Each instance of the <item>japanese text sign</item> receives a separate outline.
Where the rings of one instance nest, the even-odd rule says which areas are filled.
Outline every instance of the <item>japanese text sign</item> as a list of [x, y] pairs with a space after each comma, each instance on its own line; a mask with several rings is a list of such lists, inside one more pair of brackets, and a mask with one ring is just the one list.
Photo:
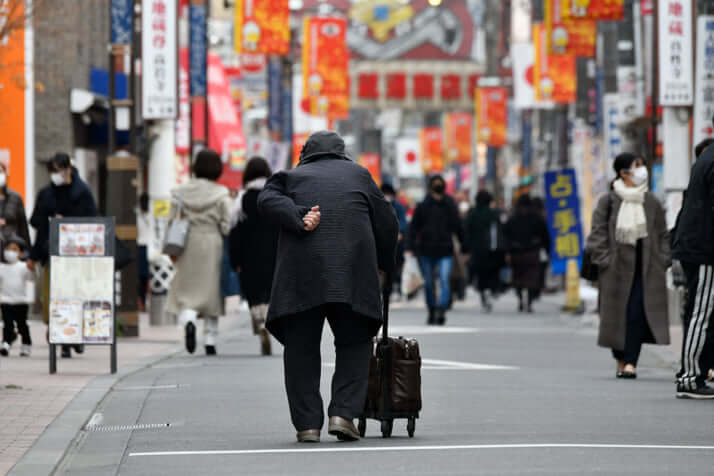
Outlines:
[[111, 44], [131, 44], [132, 34], [131, 28], [132, 24], [133, 4], [133, 0], [111, 0]]
[[547, 220], [551, 236], [551, 264], [553, 275], [565, 274], [567, 262], [573, 259], [580, 261], [583, 248], [583, 237], [580, 214], [580, 206], [575, 172], [572, 168], [559, 171], [545, 173], [545, 180]]
[[476, 101], [475, 99], [476, 113], [477, 141], [493, 147], [500, 147], [506, 145], [507, 135], [507, 113], [508, 89], [500, 87], [476, 88]]
[[697, 145], [706, 138], [714, 136], [714, 130], [712, 126], [712, 117], [714, 117], [714, 16], [710, 15], [698, 16], [697, 23], [696, 72], [693, 133], [693, 145]]
[[624, 13], [624, 0], [562, 0], [563, 16], [573, 18], [585, 18], [595, 20], [622, 20]]
[[207, 62], [206, 64], [207, 46], [207, 25], [206, 6], [201, 4], [191, 4], [189, 16], [190, 26], [190, 92], [192, 97], [201, 96], [206, 96], [206, 85], [207, 81], [206, 74]]
[[348, 67], [349, 63], [349, 52], [346, 41], [347, 22], [343, 19], [327, 17], [311, 18], [304, 19], [303, 30], [302, 66], [303, 82], [303, 95], [310, 100], [309, 110], [311, 114], [319, 116], [326, 116], [332, 119], [344, 118], [348, 115], [350, 87]]
[[289, 54], [290, 44], [289, 9], [288, 0], [237, 0], [235, 6], [235, 50], [239, 53], [254, 53], [284, 55]]
[[143, 61], [142, 82], [142, 115], [144, 119], [171, 119], [176, 117], [178, 96], [177, 85], [177, 21], [176, 0], [142, 0], [142, 57]]
[[658, 12], [659, 42], [659, 97], [661, 106], [688, 106], [693, 104], [693, 69], [691, 49], [692, 44], [692, 3], [688, 0], [662, 0], [659, 5]]

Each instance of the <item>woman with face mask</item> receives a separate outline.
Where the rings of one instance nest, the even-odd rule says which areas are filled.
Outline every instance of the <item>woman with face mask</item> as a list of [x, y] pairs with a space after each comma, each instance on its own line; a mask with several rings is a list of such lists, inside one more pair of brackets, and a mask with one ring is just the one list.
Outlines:
[[6, 164], [0, 162], [0, 237], [4, 242], [11, 236], [16, 235], [22, 239], [26, 243], [30, 243], [29, 231], [23, 199], [18, 193], [8, 187], [8, 168]]
[[666, 269], [671, 265], [670, 240], [663, 207], [653, 194], [648, 191], [648, 171], [641, 157], [628, 153], [622, 153], [615, 158], [614, 167], [617, 177], [613, 183], [611, 191], [600, 199], [592, 218], [592, 230], [587, 242], [593, 261], [599, 268], [600, 310], [601, 321], [598, 340], [600, 346], [610, 348], [617, 363], [617, 378], [634, 379], [637, 375], [637, 365], [643, 343], [666, 345], [670, 344], [666, 278]]

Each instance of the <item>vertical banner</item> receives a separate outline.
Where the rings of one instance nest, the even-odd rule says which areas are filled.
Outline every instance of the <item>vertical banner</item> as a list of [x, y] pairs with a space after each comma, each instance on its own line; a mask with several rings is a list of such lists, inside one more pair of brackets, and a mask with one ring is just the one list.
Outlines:
[[659, 67], [659, 101], [661, 106], [691, 106], [693, 102], [693, 70], [691, 49], [693, 44], [692, 27], [692, 2], [688, 0], [670, 0], [662, 3], [658, 9]]
[[288, 55], [290, 47], [289, 0], [235, 0], [235, 18], [234, 29], [235, 33], [234, 46], [237, 53], [253, 53], [283, 55]]
[[303, 94], [309, 103], [309, 111], [312, 115], [326, 116], [330, 119], [341, 119], [347, 117], [349, 110], [350, 85], [348, 68], [349, 64], [349, 51], [346, 41], [347, 20], [341, 18], [321, 17], [306, 17], [303, 23], [302, 68], [303, 80]]
[[507, 139], [507, 113], [508, 89], [501, 87], [485, 87], [476, 89], [475, 109], [477, 129], [477, 142], [486, 144], [491, 147], [501, 147], [506, 145]]
[[473, 127], [473, 118], [471, 114], [459, 112], [447, 113], [444, 118], [445, 140], [445, 146], [446, 156], [448, 163], [469, 164], [471, 161], [472, 145]]
[[179, 4], [178, 47], [179, 45], [178, 70], [178, 116], [176, 120], [176, 144], [175, 148], [178, 155], [186, 155], [190, 153], [191, 133], [191, 110], [190, 77], [189, 70], [190, 66], [189, 47], [189, 13], [188, 0], [180, 0]]
[[552, 55], [547, 53], [547, 31], [540, 25], [534, 25], [534, 32], [535, 60], [533, 71], [533, 75], [535, 79], [535, 93], [537, 101], [551, 101], [555, 103], [566, 104], [576, 101], [576, 57], [570, 54]]
[[[11, 28], [0, 41], [0, 106], [0, 162], [8, 168], [8, 181], [7, 186], [21, 194], [26, 201], [28, 194], [32, 194], [33, 190], [26, 190], [26, 163], [30, 164], [34, 161], [34, 157], [26, 157], [26, 134], [30, 134], [31, 130], [27, 124], [28, 114], [31, 123], [32, 111], [26, 109], [26, 94], [32, 94], [33, 84], [27, 84], [27, 78], [25, 48], [26, 33], [23, 28]], [[19, 3], [16, 9], [10, 11], [7, 7], [6, 2], [0, 1], [0, 30], [3, 30], [2, 26], [17, 21], [25, 16], [23, 3]], [[12, 18], [7, 17], [12, 14]]]
[[546, 172], [545, 179], [547, 220], [551, 235], [551, 267], [553, 275], [560, 275], [565, 274], [568, 261], [574, 259], [580, 262], [583, 248], [583, 235], [580, 214], [580, 207], [576, 175], [574, 169], [567, 169], [559, 171]]
[[189, 32], [190, 80], [192, 139], [198, 142], [206, 143], [206, 123], [207, 63], [207, 8], [205, 3], [196, 3], [196, 0], [191, 1], [189, 17]]
[[698, 16], [696, 36], [697, 40], [696, 53], [696, 72], [693, 133], [693, 147], [706, 138], [714, 136], [714, 130], [712, 122], [714, 115], [714, 15]]
[[419, 138], [409, 138], [400, 138], [396, 140], [397, 173], [400, 178], [422, 178], [424, 174], [424, 168], [422, 164], [420, 153], [421, 149]]
[[149, 120], [154, 119], [174, 119], [177, 114], [177, 18], [177, 2], [173, 0], [142, 0], [142, 117]]
[[597, 26], [596, 21], [589, 19], [568, 18], [564, 15], [566, 11], [563, 7], [563, 0], [545, 0], [545, 27], [548, 33], [547, 40], [547, 52], [554, 54], [570, 54], [582, 57], [595, 57], [596, 51], [596, 40]]
[[132, 24], [133, 4], [134, 0], [111, 0], [110, 12], [111, 18], [111, 44], [130, 44], [132, 41], [132, 32], [131, 28]]
[[282, 125], [283, 102], [282, 91], [282, 61], [280, 57], [275, 56], [271, 56], [268, 61], [268, 76], [267, 80], [268, 86], [268, 129], [273, 133], [280, 133]]
[[359, 164], [367, 169], [375, 182], [380, 187], [382, 183], [381, 172], [381, 159], [379, 154], [375, 153], [364, 153], [366, 154], [361, 154], [358, 160]]
[[420, 130], [420, 145], [423, 169], [425, 173], [441, 173], [444, 169], [444, 162], [442, 152], [442, 131], [440, 127], [425, 127]]
[[595, 60], [590, 58], [577, 58], [576, 65], [577, 79], [576, 98], [575, 111], [576, 117], [583, 120], [588, 126], [595, 127], [597, 122], [599, 104], [597, 90], [597, 66]]
[[512, 68], [513, 74], [514, 104], [517, 109], [529, 109], [535, 107], [535, 96], [533, 71], [535, 56], [535, 52], [533, 43], [523, 43], [519, 44], [513, 44], [511, 47]]
[[616, 93], [608, 93], [603, 96], [603, 105], [604, 113], [603, 117], [604, 155], [605, 159], [609, 165], [613, 163], [617, 155], [623, 151], [623, 140], [622, 133], [619, 127], [621, 122], [620, 115], [620, 95]]

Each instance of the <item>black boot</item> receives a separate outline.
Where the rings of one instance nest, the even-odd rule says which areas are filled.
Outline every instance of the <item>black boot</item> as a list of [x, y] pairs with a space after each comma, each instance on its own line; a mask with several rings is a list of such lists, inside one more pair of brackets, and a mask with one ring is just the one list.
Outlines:
[[435, 315], [436, 324], [441, 326], [445, 325], [446, 317], [446, 309], [437, 308]]
[[429, 325], [436, 325], [436, 310], [433, 308], [429, 308], [429, 311], [427, 323]]
[[195, 353], [196, 345], [196, 330], [195, 326], [192, 322], [188, 322], [185, 326], [185, 342], [186, 350], [191, 354]]

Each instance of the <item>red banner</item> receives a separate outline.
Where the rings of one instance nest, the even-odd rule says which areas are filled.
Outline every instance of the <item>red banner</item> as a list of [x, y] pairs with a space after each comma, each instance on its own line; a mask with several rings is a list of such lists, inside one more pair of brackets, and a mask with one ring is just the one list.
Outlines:
[[235, 50], [239, 53], [255, 53], [285, 55], [289, 54], [290, 44], [289, 9], [288, 0], [235, 0]]
[[360, 155], [358, 163], [367, 169], [378, 186], [381, 186], [381, 159], [379, 154], [375, 153], [369, 153]]
[[[578, 18], [585, 18], [593, 20], [614, 20], [618, 21], [623, 19], [624, 15], [624, 0], [562, 0], [563, 12], [563, 17]], [[641, 4], [643, 7], [649, 2], [651, 5], [651, 0], [642, 0]]]
[[508, 89], [501, 87], [485, 87], [476, 89], [476, 97], [477, 141], [493, 147], [501, 147], [506, 145], [507, 133], [507, 111]]
[[572, 55], [551, 55], [546, 53], [546, 33], [541, 24], [535, 24], [533, 30], [533, 34], [535, 50], [535, 60], [533, 70], [535, 95], [537, 101], [553, 102], [562, 104], [566, 104], [575, 101], [577, 80], [576, 71], [576, 57]]
[[310, 113], [319, 116], [326, 116], [330, 119], [339, 119], [347, 117], [349, 110], [350, 83], [349, 78], [349, 52], [346, 41], [347, 21], [341, 18], [319, 17], [306, 17], [303, 24], [302, 66], [303, 82], [303, 95], [310, 100]]
[[564, 14], [563, 0], [545, 0], [545, 26], [548, 32], [547, 43], [548, 52], [554, 54], [571, 54], [576, 56], [594, 58], [596, 53], [597, 25], [595, 20], [584, 18], [567, 18]]
[[460, 164], [467, 164], [471, 162], [472, 148], [473, 124], [473, 118], [471, 114], [458, 112], [454, 113], [449, 113], [445, 115], [445, 146], [447, 159], [449, 163], [456, 162]]
[[442, 151], [442, 131], [440, 127], [425, 127], [420, 130], [420, 141], [422, 161], [425, 173], [438, 173], [444, 171], [444, 161]]

